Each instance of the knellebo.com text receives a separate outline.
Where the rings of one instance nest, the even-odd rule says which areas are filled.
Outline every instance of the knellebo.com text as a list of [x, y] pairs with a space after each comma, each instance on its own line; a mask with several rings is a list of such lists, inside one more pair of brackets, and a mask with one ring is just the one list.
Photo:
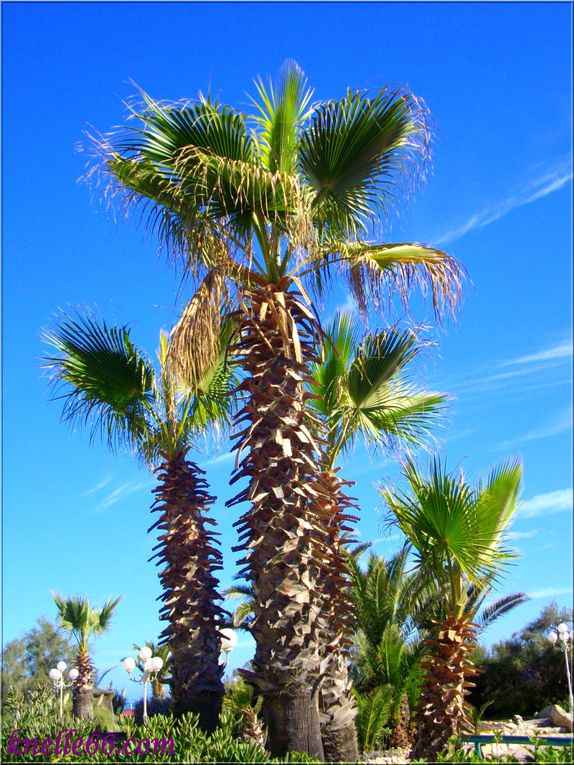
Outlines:
[[94, 733], [85, 738], [74, 736], [78, 731], [74, 729], [65, 729], [60, 731], [56, 739], [46, 738], [32, 738], [20, 737], [20, 729], [16, 729], [11, 734], [7, 748], [6, 755], [59, 756], [87, 754], [89, 756], [99, 753], [109, 756], [122, 754], [126, 756], [137, 755], [145, 755], [149, 753], [164, 755], [175, 755], [174, 739], [170, 738], [144, 738], [140, 739], [128, 738], [119, 742], [114, 734], [102, 734]]

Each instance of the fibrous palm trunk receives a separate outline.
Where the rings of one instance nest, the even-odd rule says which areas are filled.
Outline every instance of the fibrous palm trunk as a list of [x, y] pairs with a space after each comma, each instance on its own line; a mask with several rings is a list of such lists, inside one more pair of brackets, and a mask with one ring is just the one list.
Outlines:
[[93, 710], [93, 674], [94, 668], [91, 662], [88, 652], [85, 648], [80, 647], [77, 654], [76, 665], [79, 674], [74, 684], [72, 698], [73, 717], [92, 719], [94, 715]]
[[389, 738], [389, 748], [410, 748], [413, 742], [413, 734], [411, 722], [410, 707], [407, 694], [403, 693], [400, 700], [397, 718]]
[[477, 629], [468, 616], [457, 616], [451, 615], [444, 622], [438, 623], [434, 638], [426, 641], [431, 653], [420, 663], [427, 671], [422, 693], [422, 699], [417, 714], [417, 738], [413, 751], [414, 756], [435, 759], [437, 754], [446, 751], [449, 739], [458, 734], [463, 735], [471, 732], [473, 728], [469, 711], [469, 705], [465, 700], [474, 684], [467, 679], [479, 672], [467, 657], [475, 646]]
[[225, 668], [220, 664], [221, 640], [217, 625], [224, 612], [217, 602], [222, 599], [217, 590], [218, 581], [213, 573], [221, 567], [221, 553], [215, 546], [214, 533], [207, 530], [207, 525], [216, 523], [205, 515], [214, 499], [207, 491], [207, 483], [202, 477], [203, 471], [181, 453], [174, 458], [166, 458], [158, 469], [159, 485], [153, 490], [157, 497], [152, 511], [161, 513], [160, 518], [150, 529], [158, 528], [162, 531], [155, 549], [160, 549], [153, 557], [159, 557], [158, 565], [165, 565], [159, 576], [163, 587], [163, 593], [160, 597], [164, 604], [160, 611], [160, 618], [169, 622], [160, 637], [160, 641], [169, 643], [172, 655], [170, 684], [174, 713], [194, 712], [199, 714], [201, 727], [208, 732], [217, 728], [224, 692], [222, 677]]
[[319, 450], [311, 434], [317, 427], [307, 411], [306, 402], [310, 395], [304, 388], [317, 339], [316, 321], [286, 281], [244, 293], [244, 308], [239, 317], [240, 338], [236, 349], [247, 377], [239, 387], [248, 398], [236, 421], [245, 427], [237, 436], [238, 464], [233, 481], [246, 477], [249, 485], [227, 504], [249, 501], [252, 507], [237, 521], [241, 543], [237, 549], [245, 551], [243, 576], [252, 582], [255, 598], [251, 631], [257, 643], [252, 672], [241, 672], [263, 698], [263, 716], [268, 732], [268, 746], [272, 754], [278, 757], [296, 749], [323, 760], [318, 704], [321, 659], [332, 635], [323, 619], [325, 594], [318, 584], [327, 574], [329, 566], [328, 532], [316, 504]]
[[316, 503], [328, 531], [330, 564], [325, 577], [318, 583], [325, 595], [322, 601], [326, 611], [322, 616], [331, 629], [331, 641], [324, 647], [324, 662], [320, 690], [321, 732], [326, 762], [356, 762], [359, 757], [358, 739], [354, 720], [357, 713], [348, 670], [348, 650], [353, 632], [354, 622], [350, 593], [350, 585], [346, 558], [341, 546], [342, 535], [353, 530], [347, 523], [357, 520], [356, 516], [349, 514], [349, 509], [354, 507], [353, 502], [344, 494], [343, 487], [351, 484], [338, 478], [335, 471], [326, 470], [318, 477]]

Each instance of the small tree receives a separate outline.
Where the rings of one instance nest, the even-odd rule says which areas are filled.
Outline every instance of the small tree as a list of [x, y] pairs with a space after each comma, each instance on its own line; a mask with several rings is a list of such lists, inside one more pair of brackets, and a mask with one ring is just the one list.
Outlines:
[[108, 631], [113, 613], [122, 597], [107, 601], [101, 609], [93, 609], [86, 598], [76, 596], [65, 598], [57, 594], [52, 593], [55, 602], [59, 612], [60, 624], [65, 631], [71, 632], [77, 643], [76, 666], [79, 674], [73, 689], [73, 713], [75, 717], [93, 718], [93, 673], [94, 669], [89, 654], [89, 641], [91, 637], [98, 637]]
[[430, 476], [426, 479], [412, 460], [405, 462], [404, 474], [409, 486], [408, 492], [400, 493], [391, 488], [381, 488], [381, 492], [390, 509], [390, 521], [399, 525], [414, 553], [416, 568], [434, 589], [440, 615], [435, 621], [428, 643], [429, 653], [423, 665], [427, 671], [418, 718], [418, 739], [414, 749], [417, 756], [434, 757], [445, 748], [452, 736], [469, 731], [472, 727], [465, 696], [469, 694], [469, 678], [477, 673], [468, 656], [476, 644], [475, 608], [469, 608], [473, 597], [473, 588], [483, 590], [491, 585], [509, 559], [515, 557], [505, 546], [504, 533], [517, 505], [522, 469], [518, 461], [504, 464], [494, 470], [485, 485], [475, 488], [466, 483], [463, 476], [448, 475], [438, 459], [432, 463]]

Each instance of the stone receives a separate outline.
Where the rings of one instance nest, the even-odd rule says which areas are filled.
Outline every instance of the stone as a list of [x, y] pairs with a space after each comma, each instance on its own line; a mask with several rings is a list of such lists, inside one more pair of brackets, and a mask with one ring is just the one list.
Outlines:
[[565, 728], [569, 731], [572, 732], [574, 728], [573, 719], [573, 715], [565, 711], [563, 708], [558, 705], [552, 705], [550, 718], [554, 726]]
[[551, 716], [551, 712], [553, 708], [553, 705], [549, 705], [544, 708], [539, 712], [535, 713], [535, 717], [537, 718], [550, 719]]

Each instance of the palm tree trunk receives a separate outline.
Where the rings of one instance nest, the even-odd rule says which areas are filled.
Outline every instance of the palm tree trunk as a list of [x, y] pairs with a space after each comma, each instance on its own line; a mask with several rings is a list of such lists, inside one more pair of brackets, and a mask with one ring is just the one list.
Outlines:
[[237, 436], [238, 464], [232, 482], [247, 477], [249, 484], [228, 505], [249, 501], [252, 507], [237, 522], [241, 543], [236, 549], [245, 551], [244, 568], [239, 574], [252, 582], [255, 596], [254, 616], [251, 631], [257, 643], [252, 672], [241, 672], [263, 697], [263, 716], [267, 726], [269, 748], [273, 756], [283, 756], [286, 752], [298, 750], [323, 760], [317, 695], [324, 647], [332, 637], [319, 615], [324, 613], [324, 593], [319, 584], [329, 567], [327, 530], [317, 512], [318, 449], [310, 434], [315, 428], [305, 405], [309, 396], [304, 387], [317, 336], [317, 327], [313, 316], [300, 301], [296, 293], [288, 291], [288, 280], [279, 283], [244, 293], [244, 310], [239, 320], [241, 334], [237, 350], [247, 376], [239, 388], [247, 394], [247, 401], [236, 420], [246, 426]]
[[93, 667], [88, 652], [84, 648], [80, 647], [77, 654], [76, 664], [79, 674], [74, 684], [72, 696], [72, 709], [74, 717], [79, 718], [93, 719], [94, 715], [93, 710]]
[[397, 718], [394, 725], [393, 729], [389, 738], [389, 744], [390, 748], [410, 748], [413, 742], [413, 735], [411, 721], [410, 707], [407, 694], [403, 693], [400, 700]]
[[430, 653], [420, 664], [428, 670], [422, 693], [422, 700], [417, 713], [417, 738], [413, 751], [413, 756], [435, 760], [437, 754], [445, 752], [449, 741], [454, 735], [462, 735], [472, 732], [473, 727], [469, 711], [469, 706], [465, 699], [474, 685], [467, 679], [479, 672], [468, 658], [468, 653], [473, 650], [476, 644], [476, 625], [470, 622], [470, 616], [459, 617], [451, 615], [442, 623], [437, 623], [436, 638], [425, 641], [430, 648]]
[[203, 471], [180, 453], [176, 458], [165, 460], [158, 469], [159, 485], [154, 490], [156, 500], [153, 510], [161, 513], [160, 518], [150, 529], [158, 528], [163, 531], [155, 548], [160, 550], [153, 557], [160, 557], [157, 565], [166, 564], [159, 576], [162, 584], [164, 604], [160, 611], [160, 618], [169, 622], [160, 637], [160, 641], [169, 643], [172, 655], [170, 683], [174, 714], [194, 712], [199, 714], [201, 727], [208, 732], [217, 728], [224, 692], [222, 680], [224, 668], [220, 663], [221, 639], [217, 625], [224, 613], [217, 601], [222, 599], [217, 590], [218, 582], [213, 572], [221, 567], [221, 552], [214, 547], [214, 532], [207, 531], [207, 525], [215, 522], [205, 515], [214, 498], [207, 493], [207, 483], [202, 477]]
[[341, 548], [341, 538], [344, 532], [352, 531], [348, 523], [358, 520], [355, 515], [349, 515], [349, 510], [355, 506], [343, 491], [343, 486], [352, 484], [337, 477], [336, 472], [325, 469], [319, 477], [316, 485], [319, 489], [316, 502], [319, 506], [318, 510], [328, 531], [330, 564], [323, 579], [319, 583], [325, 594], [323, 601], [325, 612], [322, 617], [330, 629], [331, 639], [324, 647], [323, 657], [327, 663], [322, 675], [320, 690], [321, 732], [326, 762], [354, 762], [359, 760], [358, 738], [354, 720], [357, 712], [348, 671], [348, 649], [353, 635], [354, 619], [350, 597], [350, 586], [346, 558]]

